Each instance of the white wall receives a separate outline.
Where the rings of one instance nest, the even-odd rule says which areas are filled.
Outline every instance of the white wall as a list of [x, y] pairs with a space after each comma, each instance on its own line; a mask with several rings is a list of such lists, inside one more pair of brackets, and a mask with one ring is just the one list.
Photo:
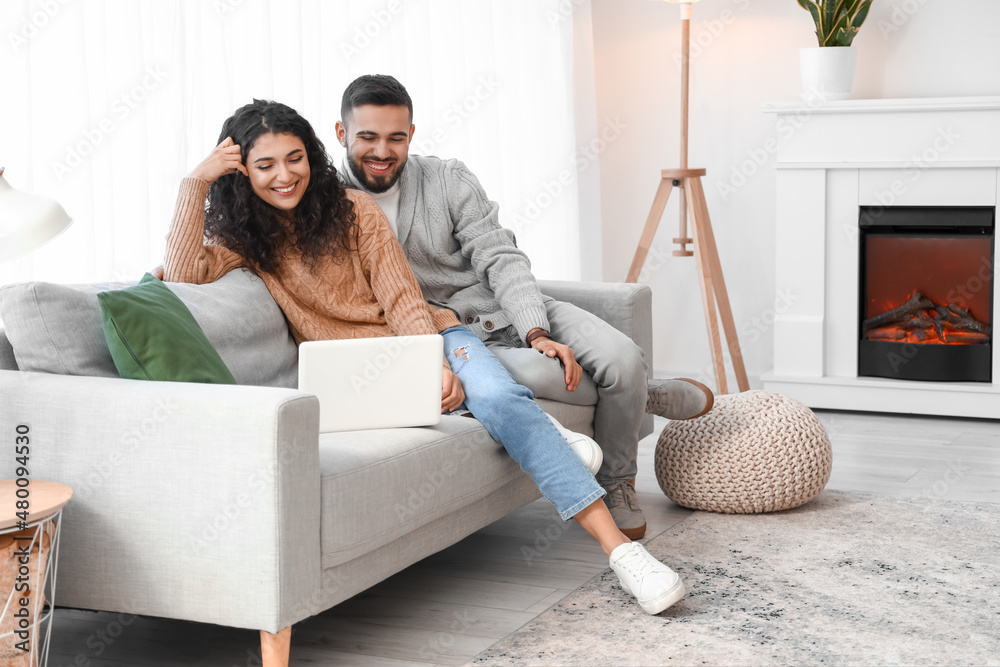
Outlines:
[[[776, 137], [773, 117], [760, 112], [762, 102], [797, 100], [800, 91], [798, 50], [816, 43], [809, 14], [793, 0], [708, 0], [696, 4], [692, 30], [690, 166], [708, 168], [704, 184], [748, 373], [756, 377], [772, 367], [772, 335], [769, 316], [774, 306], [774, 156], [766, 149]], [[604, 280], [624, 280], [658, 183], [659, 170], [679, 166], [680, 67], [675, 59], [681, 42], [678, 5], [648, 0], [592, 0], [598, 121], [619, 117], [628, 128], [601, 154], [602, 227]], [[854, 98], [970, 96], [1000, 94], [1000, 40], [996, 40], [1000, 3], [995, 0], [875, 0], [870, 16], [854, 43], [860, 51]], [[711, 378], [709, 350], [693, 258], [673, 258], [671, 239], [677, 235], [677, 206], [673, 195], [640, 279], [654, 290], [654, 351], [656, 372]], [[727, 183], [734, 191], [719, 191]]]

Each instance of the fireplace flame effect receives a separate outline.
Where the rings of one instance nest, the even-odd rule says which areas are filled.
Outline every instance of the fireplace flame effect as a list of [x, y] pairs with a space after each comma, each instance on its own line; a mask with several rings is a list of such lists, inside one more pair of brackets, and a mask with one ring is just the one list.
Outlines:
[[862, 327], [864, 338], [868, 340], [921, 344], [947, 344], [956, 345], [985, 344], [990, 341], [989, 327], [973, 317], [968, 309], [954, 303], [938, 305], [917, 291], [900, 307], [891, 309], [864, 321]]

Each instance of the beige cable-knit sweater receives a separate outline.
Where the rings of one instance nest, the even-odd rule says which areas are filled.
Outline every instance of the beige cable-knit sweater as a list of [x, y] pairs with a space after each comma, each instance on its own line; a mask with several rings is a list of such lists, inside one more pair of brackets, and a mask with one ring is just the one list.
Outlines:
[[[271, 294], [285, 314], [296, 342], [318, 340], [407, 335], [433, 334], [460, 324], [453, 311], [433, 308], [426, 303], [406, 258], [382, 211], [370, 196], [357, 190], [348, 189], [347, 196], [354, 204], [359, 233], [358, 250], [338, 262], [327, 256], [322, 257], [312, 273], [296, 247], [289, 247], [278, 253], [279, 263], [276, 272], [259, 274]], [[201, 284], [215, 281], [233, 269], [248, 265], [240, 255], [223, 246], [204, 244], [204, 208], [209, 184], [201, 179], [185, 178], [181, 184], [173, 221], [168, 236], [163, 278], [168, 281]]]

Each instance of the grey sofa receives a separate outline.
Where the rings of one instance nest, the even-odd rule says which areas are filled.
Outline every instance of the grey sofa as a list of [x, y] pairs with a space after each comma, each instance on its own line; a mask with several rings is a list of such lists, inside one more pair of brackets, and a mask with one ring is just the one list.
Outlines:
[[[185, 619], [275, 633], [346, 599], [539, 497], [537, 488], [475, 419], [445, 416], [438, 426], [318, 435], [318, 400], [295, 389], [295, 348], [282, 315], [259, 279], [239, 270], [208, 286], [169, 285], [187, 304], [237, 378], [239, 386], [135, 381], [118, 378], [101, 335], [96, 291], [117, 285], [58, 286], [45, 284], [6, 286], [0, 295], [0, 431], [11, 435], [19, 423], [31, 428], [31, 478], [64, 482], [76, 491], [63, 519], [57, 597], [60, 606]], [[541, 282], [543, 292], [596, 313], [641, 345], [651, 368], [651, 292], [642, 285]], [[593, 408], [538, 400], [540, 405], [573, 430], [592, 434]], [[0, 457], [0, 477], [13, 478], [14, 456]]]

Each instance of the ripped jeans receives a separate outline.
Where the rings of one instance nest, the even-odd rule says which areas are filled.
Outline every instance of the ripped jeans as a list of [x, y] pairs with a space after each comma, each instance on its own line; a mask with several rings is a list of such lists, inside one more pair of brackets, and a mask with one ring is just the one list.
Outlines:
[[567, 520], [603, 496], [605, 492], [572, 450], [565, 439], [535, 402], [531, 391], [515, 382], [508, 371], [486, 347], [479, 338], [463, 325], [440, 332], [444, 339], [444, 352], [452, 370], [462, 382], [466, 397], [463, 407], [472, 412], [494, 439], [500, 441], [510, 455], [533, 479], [544, 496], [554, 504], [562, 519]]

